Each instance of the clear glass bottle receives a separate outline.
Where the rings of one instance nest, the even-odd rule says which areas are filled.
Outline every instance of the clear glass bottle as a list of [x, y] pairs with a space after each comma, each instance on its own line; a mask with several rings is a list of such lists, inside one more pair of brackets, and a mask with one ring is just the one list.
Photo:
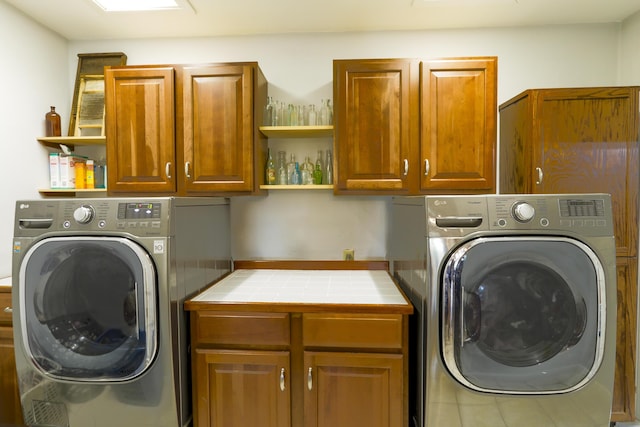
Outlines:
[[269, 147], [268, 152], [267, 160], [265, 168], [265, 185], [276, 185], [276, 171], [274, 161], [271, 154], [270, 148]]
[[314, 165], [311, 161], [309, 156], [307, 156], [303, 165], [302, 166], [302, 175], [301, 180], [303, 185], [309, 185], [313, 184]]
[[48, 137], [57, 136], [61, 136], [61, 118], [59, 114], [55, 110], [55, 106], [51, 106], [50, 111], [46, 113], [45, 117], [46, 129], [46, 135], [44, 135]]
[[266, 126], [270, 126], [272, 125], [273, 117], [273, 102], [271, 97], [267, 97], [267, 102], [264, 108], [264, 112], [263, 123]]
[[288, 184], [293, 184], [292, 179], [295, 169], [297, 163], [295, 160], [295, 156], [292, 152], [290, 159], [290, 161], [291, 162], [287, 163], [287, 176]]
[[322, 154], [322, 150], [318, 150], [318, 154], [313, 174], [313, 184], [322, 184], [323, 170]]
[[288, 180], [286, 160], [286, 151], [278, 151], [278, 156], [276, 181], [277, 185], [288, 185]]
[[328, 99], [327, 101], [328, 113], [328, 125], [332, 125], [333, 123], [333, 108], [332, 104], [331, 99]]
[[332, 155], [331, 150], [327, 150], [326, 157], [325, 169], [324, 170], [325, 172], [323, 176], [323, 184], [332, 185], [333, 183], [333, 168]]
[[321, 104], [318, 123], [320, 125], [325, 126], [329, 124], [329, 117], [328, 104], [327, 106], [328, 100], [322, 99]]
[[298, 126], [299, 124], [298, 111], [297, 107], [291, 104], [290, 105], [290, 126]]
[[315, 108], [315, 105], [311, 104], [309, 108], [308, 119], [308, 125], [311, 126], [316, 126], [317, 124], [317, 112]]

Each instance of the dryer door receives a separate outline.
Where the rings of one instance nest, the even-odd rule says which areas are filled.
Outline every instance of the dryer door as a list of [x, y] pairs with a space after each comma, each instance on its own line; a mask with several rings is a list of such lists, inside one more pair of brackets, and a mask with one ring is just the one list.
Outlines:
[[574, 239], [550, 237], [515, 237], [511, 238], [479, 238], [466, 243], [454, 250], [445, 262], [442, 274], [442, 340], [443, 358], [450, 373], [462, 384], [479, 391], [516, 394], [521, 393], [543, 394], [572, 391], [587, 383], [598, 370], [603, 356], [606, 306], [603, 268], [596, 254], [585, 245]]
[[157, 352], [156, 285], [156, 272], [149, 254], [137, 244], [125, 238], [113, 237], [59, 237], [43, 239], [28, 250], [20, 267], [19, 285], [20, 325], [25, 349], [30, 359], [43, 374], [56, 378], [77, 381], [124, 381], [138, 376], [150, 366]]

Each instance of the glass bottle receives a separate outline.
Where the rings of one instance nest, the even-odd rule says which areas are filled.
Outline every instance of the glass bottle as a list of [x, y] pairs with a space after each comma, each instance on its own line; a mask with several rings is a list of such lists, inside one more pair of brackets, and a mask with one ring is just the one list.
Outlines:
[[301, 175], [300, 171], [299, 164], [298, 162], [295, 162], [293, 171], [291, 175], [289, 180], [290, 184], [295, 185], [300, 185], [301, 183]]
[[323, 184], [332, 185], [333, 183], [333, 167], [331, 150], [327, 150], [326, 158], [325, 171], [325, 172], [323, 176]]
[[308, 185], [313, 184], [313, 179], [314, 165], [311, 161], [309, 156], [307, 156], [302, 166], [301, 177], [301, 184]]
[[294, 175], [296, 165], [297, 163], [295, 160], [295, 156], [292, 152], [291, 156], [290, 161], [287, 165], [287, 176], [288, 184], [294, 184], [292, 181], [293, 173]]
[[329, 115], [328, 106], [327, 104], [328, 100], [321, 99], [321, 104], [319, 117], [318, 124], [324, 126], [329, 124]]
[[273, 117], [273, 102], [271, 97], [267, 97], [267, 102], [264, 108], [264, 112], [263, 123], [266, 126], [270, 126], [272, 125]]
[[311, 106], [310, 104], [308, 123], [309, 126], [316, 126], [317, 124], [317, 113], [315, 107], [316, 106], [312, 104]]
[[297, 109], [295, 105], [290, 104], [290, 126], [298, 126], [299, 124], [298, 110]]
[[323, 169], [322, 158], [322, 150], [318, 150], [318, 154], [313, 174], [313, 184], [322, 184]]
[[333, 123], [333, 107], [330, 99], [327, 100], [328, 114], [328, 125], [332, 125]]
[[286, 161], [286, 155], [285, 151], [278, 151], [278, 157], [277, 170], [276, 183], [279, 185], [287, 185], [288, 181]]
[[61, 136], [61, 118], [59, 114], [55, 110], [55, 106], [51, 106], [50, 111], [46, 113], [45, 117], [46, 129], [46, 135], [44, 135], [48, 137], [55, 136]]
[[273, 185], [276, 184], [276, 172], [274, 162], [271, 154], [270, 147], [268, 150], [268, 155], [266, 164], [265, 169], [265, 184], [269, 185]]

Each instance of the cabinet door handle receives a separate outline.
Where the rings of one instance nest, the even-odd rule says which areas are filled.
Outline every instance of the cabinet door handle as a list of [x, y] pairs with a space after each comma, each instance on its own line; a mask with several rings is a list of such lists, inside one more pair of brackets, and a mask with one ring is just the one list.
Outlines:
[[307, 380], [307, 386], [310, 391], [313, 389], [313, 382], [312, 367], [309, 367], [308, 371]]
[[165, 173], [167, 178], [169, 179], [173, 178], [171, 176], [171, 162], [167, 162], [165, 166]]
[[425, 170], [424, 175], [427, 176], [429, 175], [430, 165], [429, 160], [427, 159], [424, 160], [425, 166]]
[[279, 381], [280, 389], [281, 391], [285, 391], [285, 368], [281, 368]]
[[189, 172], [190, 168], [190, 162], [187, 161], [185, 164], [185, 174], [187, 178], [191, 178], [191, 176]]
[[5, 307], [3, 311], [6, 313], [12, 313], [12, 311], [13, 311], [11, 307]]
[[543, 173], [542, 168], [538, 167], [536, 167], [537, 177], [536, 184], [538, 185], [542, 184], [543, 178]]
[[407, 176], [408, 174], [409, 166], [408, 159], [404, 159], [404, 176]]

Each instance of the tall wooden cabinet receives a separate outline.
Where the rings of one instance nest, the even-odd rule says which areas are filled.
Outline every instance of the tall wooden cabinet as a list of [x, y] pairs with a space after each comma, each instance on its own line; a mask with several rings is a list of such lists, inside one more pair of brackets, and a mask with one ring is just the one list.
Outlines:
[[500, 105], [500, 193], [572, 193], [599, 192], [610, 193], [612, 198], [618, 274], [617, 348], [612, 421], [635, 420], [635, 406], [636, 322], [638, 226], [638, 203], [639, 87], [600, 87], [590, 88], [528, 90]]
[[191, 195], [242, 194], [256, 194], [262, 181], [267, 139], [258, 131], [267, 92], [266, 81], [257, 63], [219, 63], [221, 64], [113, 67], [105, 69], [105, 101], [107, 136], [108, 189], [110, 194], [134, 193]]
[[11, 302], [11, 287], [0, 287], [0, 425], [15, 426], [24, 426], [19, 393], [14, 351], [14, 346], [12, 325]]
[[384, 194], [495, 193], [495, 166], [497, 103], [497, 57], [479, 57], [475, 58], [455, 58], [423, 61], [408, 59], [334, 60], [334, 105], [336, 168], [335, 193]]

